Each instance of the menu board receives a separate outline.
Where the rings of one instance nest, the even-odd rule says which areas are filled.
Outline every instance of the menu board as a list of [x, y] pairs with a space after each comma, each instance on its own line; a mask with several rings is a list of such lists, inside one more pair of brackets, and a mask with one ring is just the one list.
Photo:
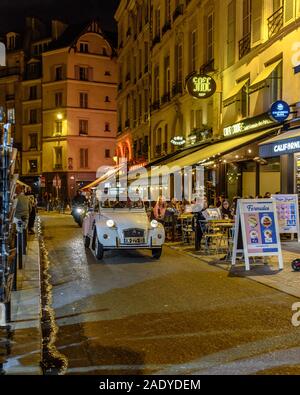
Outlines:
[[279, 231], [275, 201], [271, 199], [247, 200], [240, 199], [238, 202], [236, 221], [236, 229], [241, 228], [242, 233], [243, 249], [238, 244], [238, 232], [235, 233], [233, 256], [232, 264], [236, 265], [236, 257], [237, 253], [244, 253], [246, 270], [250, 270], [249, 257], [258, 256], [278, 256], [279, 268], [283, 270], [283, 264]]
[[298, 233], [298, 238], [300, 237], [299, 224], [298, 195], [273, 195], [272, 197], [276, 204], [277, 213], [279, 228], [279, 232], [281, 233], [294, 234]]

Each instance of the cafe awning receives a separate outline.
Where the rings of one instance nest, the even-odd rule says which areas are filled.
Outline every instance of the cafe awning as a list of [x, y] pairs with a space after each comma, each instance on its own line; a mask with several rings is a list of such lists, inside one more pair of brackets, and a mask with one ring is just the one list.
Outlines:
[[249, 88], [249, 92], [250, 94], [264, 87], [265, 87], [266, 81], [277, 67], [281, 64], [282, 60], [278, 60], [265, 68], [257, 77], [250, 86]]
[[202, 162], [212, 160], [219, 156], [219, 157], [238, 149], [245, 145], [249, 144], [264, 137], [279, 129], [277, 128], [273, 128], [262, 131], [245, 135], [231, 139], [227, 139], [210, 145], [189, 155], [183, 157], [177, 160], [172, 161], [167, 164], [171, 173], [177, 168], [182, 168], [199, 164]]
[[296, 129], [284, 133], [277, 136], [273, 138], [267, 140], [259, 144], [260, 156], [264, 158], [273, 157], [277, 157], [282, 155], [295, 153], [300, 151], [300, 129]]
[[120, 171], [123, 166], [124, 165], [120, 165], [115, 167], [114, 168], [109, 170], [103, 175], [91, 183], [82, 188], [81, 191], [87, 191], [91, 189], [95, 188], [101, 183], [105, 181], [107, 181], [116, 175], [118, 171]]
[[235, 100], [236, 102], [236, 97], [241, 91], [248, 82], [249, 80], [249, 78], [248, 78], [236, 84], [234, 87], [223, 102], [224, 107], [226, 107], [233, 103]]

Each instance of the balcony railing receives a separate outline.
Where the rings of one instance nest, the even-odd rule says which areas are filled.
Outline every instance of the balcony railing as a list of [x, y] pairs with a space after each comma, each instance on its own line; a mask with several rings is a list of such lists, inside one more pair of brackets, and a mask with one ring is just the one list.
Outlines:
[[15, 100], [15, 95], [13, 94], [9, 94], [11, 95], [6, 95], [6, 101], [10, 101]]
[[249, 33], [243, 37], [239, 42], [239, 59], [243, 58], [246, 55], [251, 51], [251, 33]]
[[62, 164], [55, 164], [54, 167], [55, 170], [62, 170]]
[[168, 22], [167, 20], [162, 29], [162, 34], [164, 35], [167, 31], [171, 29], [171, 21], [169, 20]]
[[173, 14], [173, 22], [181, 15], [183, 15], [183, 4], [181, 4], [177, 6]]
[[16, 75], [20, 75], [20, 68], [18, 67], [7, 67], [3, 68], [0, 68], [0, 78], [10, 76]]
[[269, 38], [270, 38], [276, 34], [282, 29], [284, 21], [284, 7], [282, 6], [268, 18], [268, 30]]
[[172, 96], [177, 96], [175, 95], [181, 94], [183, 93], [183, 89], [182, 84], [181, 82], [176, 82], [178, 83], [174, 83], [172, 89]]
[[158, 100], [154, 102], [153, 102], [151, 106], [151, 110], [154, 111], [159, 110], [160, 108], [160, 101]]
[[156, 44], [160, 43], [161, 39], [160, 34], [157, 34], [153, 39], [152, 44], [152, 49]]
[[171, 96], [169, 92], [165, 93], [161, 98], [161, 102], [162, 104], [166, 104], [166, 103], [170, 102], [171, 98]]

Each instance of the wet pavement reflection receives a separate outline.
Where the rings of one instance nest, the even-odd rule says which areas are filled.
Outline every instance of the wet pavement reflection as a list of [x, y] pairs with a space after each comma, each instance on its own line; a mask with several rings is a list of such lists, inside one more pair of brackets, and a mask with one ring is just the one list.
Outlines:
[[291, 325], [292, 305], [297, 299], [265, 286], [240, 277], [230, 276], [226, 272], [166, 247], [160, 261], [152, 260], [149, 252], [109, 252], [101, 263], [97, 262], [92, 253], [84, 248], [80, 229], [69, 215], [43, 214], [44, 240], [49, 254], [52, 291], [52, 302], [58, 331], [55, 345], [58, 351], [67, 358], [68, 366], [66, 374], [228, 374], [266, 374], [271, 372], [289, 374], [296, 374], [300, 368], [300, 329]]

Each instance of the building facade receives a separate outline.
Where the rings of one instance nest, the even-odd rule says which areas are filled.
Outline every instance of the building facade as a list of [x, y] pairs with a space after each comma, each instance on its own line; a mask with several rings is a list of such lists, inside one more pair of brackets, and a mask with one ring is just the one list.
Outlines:
[[130, 1], [122, 0], [116, 13], [115, 18], [118, 24], [118, 70], [119, 80], [117, 101], [118, 115], [118, 128], [117, 157], [126, 157], [131, 166], [140, 164], [144, 164], [148, 162], [150, 151], [150, 133], [149, 129], [150, 123], [150, 94], [151, 96], [150, 61], [151, 28], [150, 21], [150, 1]]
[[[131, 36], [131, 21], [135, 21], [135, 10], [145, 6], [149, 11], [149, 45], [149, 117], [146, 126], [148, 130], [148, 163], [153, 164], [192, 165], [203, 164], [206, 169], [206, 188], [212, 202], [220, 193], [230, 197], [263, 195], [267, 192], [296, 192], [300, 159], [295, 153], [265, 158], [261, 156], [259, 146], [275, 135], [297, 128], [299, 113], [299, 78], [300, 64], [298, 31], [300, 22], [300, 0], [241, 0], [213, 1], [153, 0], [140, 2], [130, 2], [122, 1], [116, 15], [119, 31], [119, 91], [118, 100], [119, 122], [119, 140], [120, 147], [126, 142], [125, 156], [134, 157], [136, 133], [132, 126], [139, 106], [137, 101], [129, 95], [137, 89], [137, 82], [130, 76], [135, 75], [134, 49], [137, 44], [136, 35]], [[213, 80], [215, 87], [212, 95], [195, 95], [188, 89], [193, 76]], [[291, 114], [286, 120], [274, 120], [270, 115], [270, 106], [283, 100], [290, 106]], [[286, 177], [287, 169], [292, 178]], [[125, 153], [120, 149], [119, 155]]]
[[26, 18], [26, 34], [10, 32], [4, 38], [7, 48], [7, 67], [0, 67], [0, 104], [5, 108], [8, 118], [12, 120], [14, 138], [19, 151], [20, 160], [19, 171], [21, 178], [41, 192], [47, 191], [61, 198], [72, 197], [78, 188], [85, 183], [95, 179], [98, 167], [114, 164], [115, 146], [117, 127], [116, 105], [117, 83], [117, 66], [113, 42], [102, 31], [97, 21], [75, 26], [68, 26], [61, 22], [54, 20], [49, 24], [45, 24], [34, 18]]

